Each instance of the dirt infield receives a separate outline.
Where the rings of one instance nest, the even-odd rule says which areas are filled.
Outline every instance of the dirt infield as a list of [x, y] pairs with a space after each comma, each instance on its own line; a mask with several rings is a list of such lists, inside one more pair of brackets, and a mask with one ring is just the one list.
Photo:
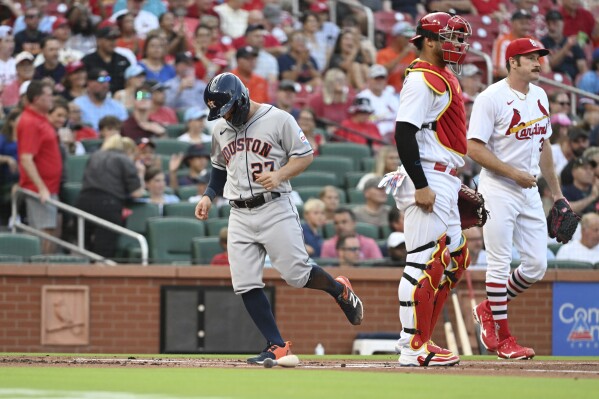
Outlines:
[[[460, 364], [453, 367], [442, 368], [428, 367], [430, 368], [400, 367], [396, 361], [366, 360], [302, 360], [300, 355], [300, 365], [295, 369], [302, 370], [324, 370], [386, 372], [415, 373], [428, 373], [494, 376], [549, 377], [574, 378], [586, 378], [595, 379], [599, 378], [599, 361], [592, 361], [527, 360], [522, 361], [484, 360], [463, 360]], [[245, 358], [236, 359], [200, 358], [153, 358], [115, 357], [105, 358], [57, 356], [0, 356], [0, 366], [49, 367], [144, 367], [155, 368], [159, 367], [184, 368], [256, 368], [261, 366], [249, 365], [245, 362]]]

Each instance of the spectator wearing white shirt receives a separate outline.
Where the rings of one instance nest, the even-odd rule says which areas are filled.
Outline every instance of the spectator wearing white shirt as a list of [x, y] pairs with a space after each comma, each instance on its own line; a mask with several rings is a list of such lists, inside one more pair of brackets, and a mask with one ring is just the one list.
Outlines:
[[16, 79], [16, 65], [14, 57], [12, 55], [15, 49], [15, 43], [11, 26], [0, 26], [0, 83], [3, 87]]
[[377, 125], [379, 131], [385, 140], [392, 143], [395, 132], [395, 122], [397, 111], [399, 107], [399, 100], [393, 87], [387, 85], [388, 73], [386, 68], [379, 64], [374, 64], [369, 69], [367, 88], [359, 93], [358, 97], [362, 98], [364, 97], [369, 99], [374, 111], [371, 117], [371, 121]]
[[560, 247], [556, 257], [557, 260], [563, 260], [587, 262], [593, 263], [599, 261], [599, 215], [595, 213], [587, 213], [582, 217], [581, 224], [581, 235], [580, 239], [572, 241]]
[[145, 38], [150, 31], [159, 28], [159, 19], [152, 13], [141, 8], [145, 5], [146, 1], [128, 0], [126, 9], [124, 9], [114, 13], [109, 19], [114, 25], [119, 16], [128, 13], [134, 14], [134, 26], [138, 36], [143, 39]]
[[221, 4], [214, 7], [214, 11], [219, 15], [221, 32], [225, 35], [234, 39], [244, 35], [248, 25], [248, 12], [242, 8], [246, 0], [226, 0]]
[[184, 120], [188, 127], [188, 131], [177, 138], [180, 141], [196, 144], [211, 142], [212, 138], [211, 134], [206, 134], [205, 128], [205, 124], [208, 113], [208, 109], [197, 107], [189, 107], [184, 114]]

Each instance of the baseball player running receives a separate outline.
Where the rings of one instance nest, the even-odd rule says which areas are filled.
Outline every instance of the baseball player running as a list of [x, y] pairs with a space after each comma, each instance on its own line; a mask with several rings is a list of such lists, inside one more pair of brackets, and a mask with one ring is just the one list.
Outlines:
[[336, 301], [352, 325], [360, 325], [363, 317], [363, 304], [354, 292], [348, 279], [342, 275], [335, 279], [310, 260], [305, 248], [299, 215], [290, 197], [291, 187], [289, 179], [301, 173], [313, 160], [313, 151], [305, 136], [291, 115], [271, 105], [260, 104], [250, 100], [248, 90], [234, 74], [224, 73], [212, 78], [205, 91], [204, 99], [210, 111], [208, 120], [220, 119], [213, 128], [211, 161], [213, 166], [209, 183], [205, 193], [197, 205], [195, 213], [198, 219], [206, 221], [214, 196], [223, 194], [232, 206], [229, 222], [228, 249], [233, 288], [236, 294], [240, 295], [250, 316], [267, 341], [266, 349], [255, 357], [248, 359], [248, 363], [262, 364], [267, 357], [275, 360], [290, 354], [291, 342], [283, 340], [275, 321], [270, 305], [263, 291], [262, 275], [266, 252], [270, 257], [273, 265], [289, 285], [327, 291]]
[[399, 209], [405, 213], [407, 260], [398, 291], [400, 304], [399, 315], [403, 329], [397, 345], [401, 352], [399, 362], [401, 366], [451, 366], [459, 362], [459, 357], [450, 351], [437, 346], [430, 340], [434, 327], [451, 288], [456, 284], [469, 263], [468, 251], [461, 230], [457, 202], [461, 183], [455, 170], [464, 164], [463, 157], [466, 152], [466, 118], [460, 85], [454, 73], [459, 74], [468, 48], [467, 40], [471, 33], [470, 25], [460, 16], [452, 16], [442, 11], [423, 16], [418, 24], [416, 34], [410, 41], [421, 51], [420, 56], [406, 71], [406, 77], [400, 95], [400, 104], [396, 120], [396, 134], [397, 149], [403, 165], [398, 172], [386, 175], [379, 185], [389, 185], [389, 189], [396, 188], [395, 197]]
[[[540, 43], [528, 38], [511, 41], [505, 53], [508, 77], [490, 86], [477, 97], [474, 103], [468, 134], [468, 155], [483, 167], [480, 177], [479, 190], [484, 196], [490, 217], [483, 229], [488, 262], [486, 277], [487, 299], [476, 307], [474, 313], [475, 320], [481, 324], [481, 339], [488, 351], [496, 351], [499, 358], [512, 359], [530, 359], [536, 354], [533, 349], [519, 345], [511, 334], [508, 325], [508, 302], [523, 292], [543, 277], [547, 266], [546, 252], [547, 238], [547, 226], [542, 204], [536, 183], [537, 175], [541, 172], [547, 182], [555, 201], [563, 197], [553, 166], [551, 145], [544, 145], [552, 134], [547, 95], [541, 88], [530, 82], [537, 81], [541, 70], [539, 58], [549, 53]], [[510, 274], [512, 244], [519, 252], [523, 263]]]

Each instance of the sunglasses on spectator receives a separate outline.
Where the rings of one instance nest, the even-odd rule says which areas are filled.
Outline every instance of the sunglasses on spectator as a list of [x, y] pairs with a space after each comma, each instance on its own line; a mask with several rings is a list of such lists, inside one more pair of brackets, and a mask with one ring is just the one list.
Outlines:
[[593, 160], [589, 160], [589, 164], [592, 168], [596, 168], [598, 164], [597, 161]]
[[137, 91], [135, 96], [136, 100], [140, 101], [141, 100], [151, 99], [152, 98], [152, 94], [150, 92], [142, 91]]
[[562, 106], [569, 106], [571, 103], [568, 101], [564, 101], [560, 102], [556, 102]]
[[360, 247], [342, 247], [341, 249], [349, 251], [356, 252], [360, 251]]
[[25, 14], [25, 18], [31, 19], [35, 18], [38, 18], [39, 16], [39, 14]]
[[107, 83], [111, 81], [111, 77], [109, 76], [99, 76], [96, 80], [97, 82], [102, 83]]

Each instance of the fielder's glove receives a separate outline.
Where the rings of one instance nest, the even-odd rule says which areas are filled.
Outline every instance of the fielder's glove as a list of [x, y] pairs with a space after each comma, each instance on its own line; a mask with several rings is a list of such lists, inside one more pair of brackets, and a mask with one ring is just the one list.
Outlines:
[[551, 238], [556, 238], [558, 242], [566, 244], [569, 240], [570, 241], [577, 228], [580, 216], [573, 212], [567, 200], [565, 199], [559, 199], [554, 204], [548, 215], [547, 219], [548, 233]]
[[463, 184], [462, 184], [459, 192], [458, 201], [458, 206], [460, 217], [462, 230], [464, 230], [474, 226], [482, 227], [486, 222], [489, 214], [484, 205], [484, 198], [479, 192], [474, 190]]
[[401, 185], [406, 176], [405, 172], [404, 172], [402, 167], [400, 166], [395, 172], [391, 172], [384, 175], [381, 181], [379, 182], [378, 187], [381, 188], [385, 187], [385, 192], [394, 196], [397, 192], [398, 189]]

